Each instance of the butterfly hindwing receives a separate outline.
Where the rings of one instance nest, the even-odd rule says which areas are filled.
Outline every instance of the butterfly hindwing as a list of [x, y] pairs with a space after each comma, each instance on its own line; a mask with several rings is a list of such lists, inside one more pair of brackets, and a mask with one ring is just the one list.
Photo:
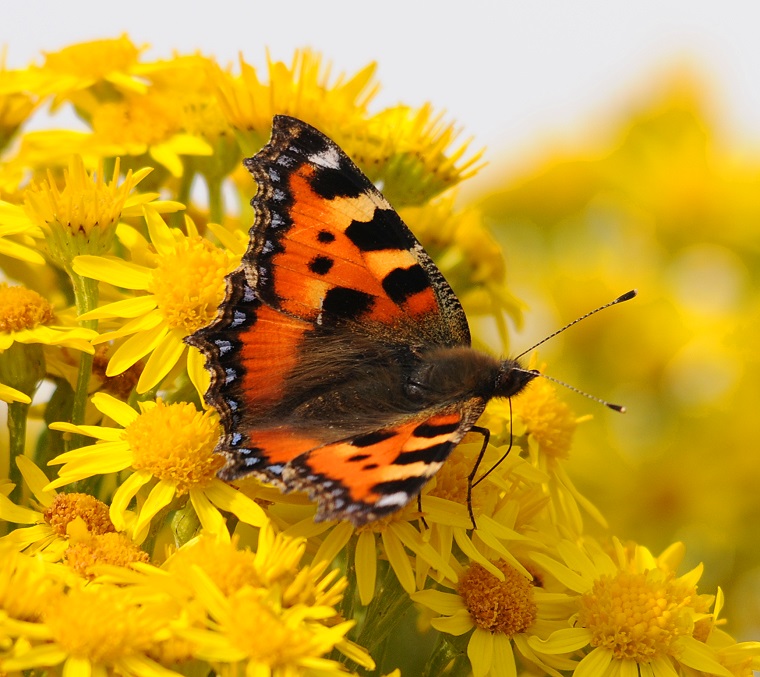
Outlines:
[[[289, 490], [304, 490], [319, 503], [317, 519], [349, 519], [357, 526], [399, 510], [413, 499], [436, 472], [482, 412], [482, 402], [473, 400], [455, 408], [428, 413], [397, 423], [392, 426], [318, 446], [313, 439], [284, 429], [260, 430], [252, 433], [250, 454], [237, 460], [247, 465], [247, 471]], [[226, 468], [221, 474], [224, 479], [229, 472]]]

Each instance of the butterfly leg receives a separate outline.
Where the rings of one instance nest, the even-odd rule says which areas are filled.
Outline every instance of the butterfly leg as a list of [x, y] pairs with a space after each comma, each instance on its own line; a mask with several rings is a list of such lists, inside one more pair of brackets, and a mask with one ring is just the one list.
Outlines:
[[429, 529], [429, 526], [424, 517], [422, 509], [422, 505], [421, 492], [417, 496], [417, 501], [418, 511], [420, 514], [420, 518], [419, 518], [424, 526]]
[[[477, 526], [473, 512], [472, 505], [472, 488], [476, 485], [484, 478], [481, 477], [476, 483], [474, 480], [475, 476], [484, 457], [490, 437], [490, 429], [478, 426], [473, 426], [469, 432], [477, 433], [483, 435], [483, 443], [474, 466], [467, 479], [467, 506], [473, 529], [477, 529]], [[492, 468], [482, 477], [484, 477], [494, 468]]]
[[[499, 460], [490, 468], [476, 481], [472, 483], [472, 487], [476, 486], [481, 482], [499, 466], [508, 456], [513, 446], [512, 421], [512, 403], [510, 397], [509, 402], [510, 417], [509, 424], [509, 444], [507, 449]], [[486, 442], [482, 448], [476, 464], [469, 478], [473, 479], [478, 467], [478, 466], [481, 461], [486, 449], [488, 437], [486, 438]], [[470, 430], [475, 431], [477, 427], [477, 425]], [[481, 432], [478, 429], [476, 432]]]

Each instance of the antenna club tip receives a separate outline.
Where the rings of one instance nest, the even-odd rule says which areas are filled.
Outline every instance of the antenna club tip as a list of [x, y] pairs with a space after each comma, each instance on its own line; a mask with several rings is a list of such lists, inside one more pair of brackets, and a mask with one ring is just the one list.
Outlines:
[[618, 297], [613, 303], [618, 303], [633, 299], [638, 293], [636, 289], [633, 289]]
[[609, 403], [605, 403], [607, 407], [617, 412], [622, 413], [626, 413], [626, 408], [624, 407], [626, 406]]

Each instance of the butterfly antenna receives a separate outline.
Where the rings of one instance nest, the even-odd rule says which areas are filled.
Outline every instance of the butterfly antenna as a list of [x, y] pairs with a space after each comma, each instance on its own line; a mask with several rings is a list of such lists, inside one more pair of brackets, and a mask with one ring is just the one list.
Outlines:
[[[583, 320], [599, 312], [617, 304], [627, 301], [633, 298], [637, 295], [637, 291], [634, 289], [618, 297], [612, 301], [586, 313], [552, 333], [531, 347], [525, 350], [514, 358], [517, 359], [521, 358], [528, 353]], [[577, 390], [566, 384], [562, 384], [571, 389]], [[581, 393], [588, 397], [595, 398], [585, 393]]]
[[556, 378], [534, 370], [530, 370], [517, 367], [512, 367], [513, 371], [516, 371], [531, 374], [534, 376], [543, 378], [562, 386], [576, 393], [594, 401], [620, 413], [625, 413], [627, 409], [622, 405], [614, 404], [586, 392], [572, 385], [562, 381]]

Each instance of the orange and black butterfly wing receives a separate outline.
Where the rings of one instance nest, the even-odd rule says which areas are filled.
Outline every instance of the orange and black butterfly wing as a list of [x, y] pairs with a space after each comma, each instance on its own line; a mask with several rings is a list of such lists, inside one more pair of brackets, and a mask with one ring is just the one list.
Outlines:
[[[308, 396], [316, 401], [343, 359], [346, 369], [361, 363], [366, 351], [351, 353], [349, 336], [376, 337], [400, 347], [469, 346], [470, 338], [466, 317], [455, 295], [415, 237], [373, 185], [335, 143], [310, 126], [292, 118], [276, 116], [271, 141], [254, 157], [245, 161], [259, 187], [252, 202], [256, 216], [248, 249], [239, 268], [228, 276], [226, 297], [215, 322], [186, 339], [204, 352], [213, 377], [205, 400], [219, 411], [225, 433], [217, 449], [229, 459], [220, 476], [231, 480], [251, 473], [289, 488], [307, 488], [323, 501], [323, 516], [356, 515], [358, 509], [338, 508], [332, 493], [343, 487], [345, 505], [374, 506], [380, 499], [368, 487], [397, 480], [378, 471], [416, 439], [411, 421], [422, 422], [437, 412], [394, 413], [346, 428], [333, 422], [329, 414], [303, 424], [289, 415], [289, 411], [309, 408]], [[350, 474], [355, 484], [343, 486], [338, 476], [331, 481], [324, 465], [311, 467], [345, 449], [352, 439], [370, 439], [380, 430], [389, 435], [378, 449], [378, 459], [362, 466], [361, 477], [351, 472], [356, 466], [335, 463], [336, 471]], [[475, 420], [463, 413], [461, 427], [451, 434], [451, 445], [438, 447], [435, 453], [448, 453]], [[424, 473], [406, 476], [410, 497], [416, 481], [421, 486], [431, 474]], [[401, 426], [409, 433], [389, 436]], [[393, 503], [389, 498], [375, 512]]]
[[288, 486], [308, 492], [311, 498], [318, 501], [317, 520], [348, 519], [358, 526], [400, 510], [417, 496], [479, 417], [485, 404], [480, 400], [472, 400], [461, 406], [423, 415], [382, 429], [316, 448], [296, 458], [286, 466], [284, 477]]
[[252, 203], [257, 216], [242, 266], [258, 297], [269, 306], [288, 315], [321, 326], [342, 323], [377, 324], [404, 333], [396, 337], [413, 342], [427, 341], [432, 345], [470, 345], [470, 336], [466, 318], [455, 294], [406, 225], [370, 181], [334, 142], [306, 123], [286, 116], [275, 116], [271, 142], [245, 163], [259, 186]]

